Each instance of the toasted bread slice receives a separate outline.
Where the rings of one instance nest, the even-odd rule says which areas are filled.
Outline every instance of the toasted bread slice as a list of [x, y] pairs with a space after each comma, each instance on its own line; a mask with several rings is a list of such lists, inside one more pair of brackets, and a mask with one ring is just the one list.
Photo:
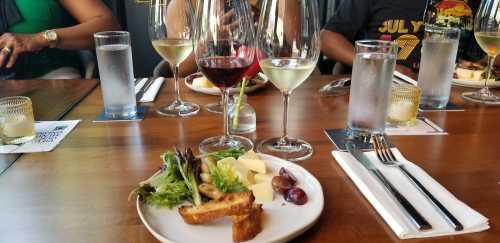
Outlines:
[[209, 202], [197, 207], [191, 206], [183, 206], [179, 208], [179, 212], [185, 222], [189, 224], [203, 224], [210, 221], [227, 216], [242, 214], [249, 212], [252, 208], [253, 203], [255, 199], [251, 191], [236, 193], [227, 194], [220, 198]]
[[250, 212], [246, 214], [240, 215], [236, 215], [232, 216], [232, 236], [234, 242], [238, 242], [247, 241], [253, 239], [256, 235], [262, 231], [261, 216], [263, 211], [262, 204], [254, 204]]

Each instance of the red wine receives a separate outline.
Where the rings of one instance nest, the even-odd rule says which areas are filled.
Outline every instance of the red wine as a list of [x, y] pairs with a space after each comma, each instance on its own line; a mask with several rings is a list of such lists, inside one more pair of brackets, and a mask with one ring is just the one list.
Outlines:
[[241, 81], [246, 71], [250, 65], [245, 59], [237, 57], [209, 57], [198, 60], [198, 65], [202, 73], [216, 86], [220, 88], [227, 88], [235, 86], [239, 82]]

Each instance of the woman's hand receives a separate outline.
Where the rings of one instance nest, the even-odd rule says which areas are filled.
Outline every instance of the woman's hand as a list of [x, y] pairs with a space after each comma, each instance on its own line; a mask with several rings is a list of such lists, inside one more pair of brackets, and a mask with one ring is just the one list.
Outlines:
[[16, 61], [20, 54], [28, 52], [36, 52], [48, 46], [48, 42], [44, 39], [42, 34], [39, 33], [35, 34], [20, 34], [6, 33], [0, 36], [0, 68], [5, 67], [9, 68], [13, 67]]

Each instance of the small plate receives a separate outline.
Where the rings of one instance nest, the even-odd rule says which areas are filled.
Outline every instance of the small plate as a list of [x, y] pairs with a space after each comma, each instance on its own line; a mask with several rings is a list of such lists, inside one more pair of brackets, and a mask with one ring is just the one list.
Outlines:
[[[193, 86], [192, 83], [193, 79], [204, 76], [201, 72], [197, 72], [186, 77], [185, 79], [185, 83], [187, 87], [196, 92], [197, 92], [210, 95], [217, 95], [217, 96], [221, 95], [220, 90], [219, 88], [215, 87], [210, 88]], [[253, 79], [254, 83], [253, 85], [245, 87], [245, 93], [250, 93], [262, 88], [266, 85], [269, 80], [263, 73], [258, 73], [257, 77]], [[231, 94], [239, 93], [240, 89], [238, 88], [230, 88], [229, 90]]]
[[[279, 158], [263, 154], [258, 155], [267, 162], [268, 170], [277, 175], [280, 168], [284, 167], [290, 171], [297, 179], [301, 188], [305, 191], [308, 197], [308, 202], [301, 206], [294, 205], [285, 201], [282, 195], [275, 193], [273, 201], [263, 205], [264, 212], [263, 213], [262, 232], [257, 235], [253, 240], [246, 242], [286, 242], [298, 236], [314, 225], [321, 214], [324, 206], [324, 198], [321, 185], [316, 178], [301, 166]], [[229, 218], [221, 219], [205, 225], [186, 225], [176, 209], [158, 208], [143, 204], [138, 198], [136, 203], [139, 216], [146, 227], [156, 239], [162, 242], [175, 242], [179, 243], [188, 242], [207, 242], [228, 243], [232, 242], [232, 224]]]
[[[471, 88], [480, 88], [484, 87], [484, 80], [475, 80], [457, 79], [453, 79], [453, 84], [459, 86]], [[490, 79], [489, 81], [488, 79], [487, 86], [490, 88], [496, 88], [500, 87], [500, 81], [496, 81], [492, 79]]]

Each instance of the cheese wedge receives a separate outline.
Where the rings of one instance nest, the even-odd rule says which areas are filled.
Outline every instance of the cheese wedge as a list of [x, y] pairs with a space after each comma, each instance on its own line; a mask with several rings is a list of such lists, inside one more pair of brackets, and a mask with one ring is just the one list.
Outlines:
[[193, 86], [197, 87], [210, 88], [215, 87], [207, 78], [203, 76], [204, 77], [200, 77], [193, 79], [192, 84]]
[[238, 161], [239, 162], [246, 167], [251, 170], [259, 173], [266, 174], [266, 165], [265, 161], [258, 159], [253, 159], [239, 158]]
[[262, 182], [264, 183], [260, 183], [249, 186], [249, 188], [253, 193], [255, 197], [255, 202], [258, 203], [264, 203], [273, 201], [273, 190], [270, 182]]
[[271, 174], [261, 174], [259, 173], [254, 175], [254, 179], [255, 183], [261, 183], [266, 182], [270, 183], [272, 181], [273, 175]]

